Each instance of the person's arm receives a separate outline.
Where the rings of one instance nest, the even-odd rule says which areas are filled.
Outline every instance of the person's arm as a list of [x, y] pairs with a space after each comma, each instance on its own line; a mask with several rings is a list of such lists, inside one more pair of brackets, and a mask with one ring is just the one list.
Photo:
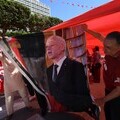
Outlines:
[[120, 86], [117, 86], [113, 91], [103, 98], [104, 102], [106, 102], [120, 96]]
[[116, 98], [120, 96], [120, 86], [117, 86], [112, 92], [105, 96], [106, 97], [100, 98], [95, 100], [97, 104], [101, 106], [105, 104], [104, 103]]
[[93, 36], [98, 39], [99, 39], [102, 43], [105, 37], [101, 34], [92, 30], [88, 29], [88, 26], [86, 24], [82, 24], [81, 27], [82, 29]]

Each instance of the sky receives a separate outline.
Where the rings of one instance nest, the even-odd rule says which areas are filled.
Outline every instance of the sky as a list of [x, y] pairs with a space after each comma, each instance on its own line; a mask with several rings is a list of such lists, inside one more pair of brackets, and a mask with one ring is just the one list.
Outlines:
[[41, 2], [50, 7], [51, 11], [51, 15], [52, 17], [56, 17], [64, 21], [68, 20], [72, 18], [82, 14], [86, 12], [99, 6], [111, 1], [112, 0], [38, 0]]

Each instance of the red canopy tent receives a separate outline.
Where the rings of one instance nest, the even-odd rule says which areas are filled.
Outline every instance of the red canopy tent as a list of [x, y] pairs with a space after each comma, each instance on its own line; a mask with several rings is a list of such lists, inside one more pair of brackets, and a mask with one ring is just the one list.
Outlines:
[[[105, 35], [110, 32], [113, 31], [120, 31], [120, 0], [116, 0], [112, 1], [99, 7], [98, 7], [83, 14], [66, 21], [50, 28], [44, 31], [45, 32], [54, 31], [52, 30], [57, 30], [81, 24], [87, 24], [90, 29], [101, 33], [101, 34]], [[92, 46], [99, 45], [101, 47], [102, 47], [102, 43], [98, 40], [97, 40], [92, 36], [88, 34], [87, 35], [87, 47], [88, 49], [94, 47]]]

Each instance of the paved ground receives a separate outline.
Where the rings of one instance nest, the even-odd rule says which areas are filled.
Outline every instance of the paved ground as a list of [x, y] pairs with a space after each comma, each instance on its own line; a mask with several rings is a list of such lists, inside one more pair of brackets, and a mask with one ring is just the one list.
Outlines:
[[[94, 97], [95, 98], [99, 98], [104, 96], [104, 84], [102, 80], [101, 83], [92, 83], [90, 86], [91, 92]], [[105, 120], [104, 113], [104, 111], [102, 107], [101, 109], [100, 120]]]
[[[29, 110], [25, 108], [24, 104], [21, 98], [16, 98], [14, 105], [14, 108], [15, 112], [12, 118], [12, 120], [37, 120], [37, 118], [40, 118], [39, 112], [39, 108], [36, 101], [37, 100], [31, 101], [31, 105], [33, 108], [34, 109], [29, 109]], [[4, 96], [0, 96], [0, 120], [4, 120], [7, 114], [6, 115], [6, 110], [4, 102]], [[42, 120], [42, 118], [40, 119]]]
[[[11, 120], [83, 120], [82, 117], [81, 117], [78, 115], [76, 115], [72, 113], [48, 113], [45, 117], [44, 115], [44, 119], [40, 114], [40, 111], [39, 106], [36, 99], [34, 99], [34, 100], [30, 102], [33, 109], [27, 110], [29, 109], [26, 109], [23, 102], [21, 98], [17, 97], [14, 102], [14, 109], [15, 111]], [[6, 110], [4, 100], [4, 96], [0, 96], [0, 120], [5, 120], [5, 118], [7, 114], [6, 115]]]
[[[99, 98], [104, 96], [104, 86], [105, 88], [104, 84], [102, 76], [103, 76], [102, 73], [102, 69], [104, 68], [101, 68], [101, 78], [100, 83], [91, 83], [90, 85], [90, 89], [91, 93], [94, 97], [95, 98]], [[102, 107], [101, 109], [100, 120], [105, 120], [104, 111]]]

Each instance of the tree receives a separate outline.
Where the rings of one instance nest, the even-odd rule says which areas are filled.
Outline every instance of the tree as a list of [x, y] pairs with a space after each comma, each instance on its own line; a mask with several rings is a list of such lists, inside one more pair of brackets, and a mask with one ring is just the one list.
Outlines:
[[45, 23], [43, 27], [43, 30], [47, 29], [60, 23], [63, 22], [63, 21], [58, 18], [55, 17], [45, 16], [43, 18], [44, 23]]
[[28, 25], [28, 21], [31, 13], [30, 9], [22, 5], [22, 4], [12, 0], [0, 0], [0, 23], [1, 35], [6, 35], [4, 34], [8, 31], [6, 30], [14, 30], [12, 31], [17, 30], [26, 30], [26, 26]]
[[18, 31], [35, 32], [39, 32], [44, 30], [48, 28], [58, 24], [62, 22], [63, 21], [58, 18], [51, 17], [47, 16], [39, 16], [35, 14], [31, 14], [31, 13], [30, 9], [24, 6], [20, 3], [17, 2], [13, 0], [0, 0], [0, 33], [1, 31], [0, 35], [5, 35], [7, 31], [8, 30], [13, 32], [13, 31], [17, 32]]
[[39, 32], [40, 30], [40, 21], [41, 23], [40, 17], [37, 17], [39, 16], [35, 14], [31, 14], [29, 21], [28, 28], [30, 32]]
[[33, 16], [32, 14], [29, 20], [29, 23], [28, 28], [30, 31], [31, 32], [39, 32], [51, 27], [60, 23], [63, 22], [63, 21], [58, 18], [46, 16], [43, 16], [39, 17], [38, 15], [34, 14]]

